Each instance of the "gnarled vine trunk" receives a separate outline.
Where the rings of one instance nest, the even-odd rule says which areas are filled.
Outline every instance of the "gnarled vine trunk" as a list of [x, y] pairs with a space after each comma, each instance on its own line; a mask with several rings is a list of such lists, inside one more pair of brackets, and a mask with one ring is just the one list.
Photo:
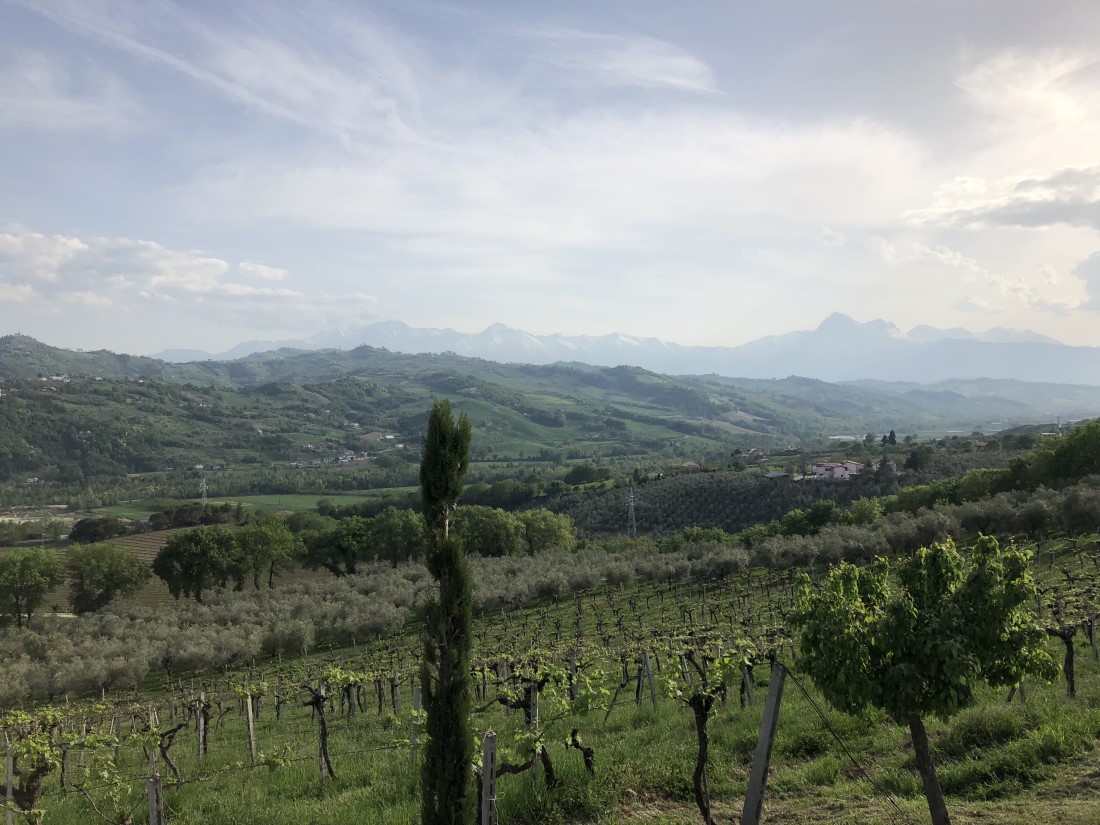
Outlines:
[[1075, 682], [1075, 663], [1074, 638], [1077, 631], [1076, 627], [1063, 627], [1047, 628], [1047, 634], [1060, 639], [1065, 647], [1065, 652], [1063, 664], [1063, 673], [1066, 680], [1068, 698], [1075, 699], [1076, 695]]
[[693, 777], [693, 787], [695, 799], [705, 825], [715, 825], [710, 808], [709, 790], [706, 773], [706, 769], [709, 756], [709, 737], [707, 726], [710, 711], [714, 701], [714, 696], [707, 694], [695, 694], [687, 701], [694, 713], [698, 745], [696, 765]]

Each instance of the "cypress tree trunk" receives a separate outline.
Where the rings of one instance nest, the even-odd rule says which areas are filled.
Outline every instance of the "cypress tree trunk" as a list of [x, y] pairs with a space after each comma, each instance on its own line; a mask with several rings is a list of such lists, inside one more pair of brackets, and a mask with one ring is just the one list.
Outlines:
[[427, 567], [439, 585], [438, 600], [434, 599], [427, 605], [421, 678], [427, 740], [422, 767], [422, 825], [466, 825], [472, 820], [469, 790], [473, 743], [470, 734], [470, 652], [472, 637], [472, 587], [468, 564], [462, 545], [450, 536], [450, 518], [459, 500], [469, 459], [470, 425], [464, 414], [455, 422], [448, 400], [434, 401], [421, 456], [420, 475], [422, 501], [429, 534]]
[[466, 825], [470, 820], [469, 787], [472, 761], [469, 719], [471, 708], [469, 672], [472, 614], [472, 595], [468, 564], [463, 551], [456, 540], [437, 538], [429, 554], [429, 568], [439, 582], [439, 598], [429, 603], [424, 640], [424, 656], [421, 673], [427, 740], [422, 767], [422, 825]]
[[921, 775], [924, 791], [928, 804], [933, 825], [950, 825], [950, 820], [945, 801], [933, 761], [926, 730], [922, 718], [915, 713], [909, 720], [909, 726], [916, 754], [916, 764]]

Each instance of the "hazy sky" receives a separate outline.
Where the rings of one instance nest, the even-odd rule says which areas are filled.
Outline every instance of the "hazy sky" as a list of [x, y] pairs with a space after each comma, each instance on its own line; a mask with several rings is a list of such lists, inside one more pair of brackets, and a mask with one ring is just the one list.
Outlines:
[[666, 0], [394, 2], [0, 0], [0, 335], [19, 331], [62, 346], [153, 352], [170, 346], [220, 350], [247, 339], [293, 337], [385, 319], [475, 331], [497, 321], [535, 333], [651, 335], [688, 344], [736, 344], [767, 334], [814, 327], [831, 311], [913, 325], [1030, 328], [1073, 344], [1100, 345], [1100, 3], [1027, 0], [742, 1], [670, 3]]

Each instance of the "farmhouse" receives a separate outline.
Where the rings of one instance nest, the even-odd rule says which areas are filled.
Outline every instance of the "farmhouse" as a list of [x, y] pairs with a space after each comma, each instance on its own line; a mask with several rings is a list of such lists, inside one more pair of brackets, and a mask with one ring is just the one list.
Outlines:
[[838, 463], [822, 461], [815, 462], [813, 466], [813, 477], [817, 480], [848, 480], [855, 476], [858, 476], [864, 467], [861, 463], [846, 459]]

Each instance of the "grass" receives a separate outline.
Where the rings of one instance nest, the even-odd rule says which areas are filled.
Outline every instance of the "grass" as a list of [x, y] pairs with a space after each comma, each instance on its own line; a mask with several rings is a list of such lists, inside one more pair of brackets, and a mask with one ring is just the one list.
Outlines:
[[[175, 747], [184, 776], [197, 780], [167, 793], [171, 822], [184, 825], [214, 821], [261, 825], [379, 821], [411, 824], [418, 821], [418, 778], [410, 747], [409, 690], [405, 686], [401, 716], [377, 715], [373, 707], [350, 721], [332, 714], [332, 750], [337, 779], [318, 792], [315, 726], [307, 710], [288, 702], [284, 722], [273, 721], [269, 698], [258, 728], [259, 749], [294, 760], [274, 769], [248, 767], [243, 718], [234, 708], [211, 734], [211, 753], [201, 772], [194, 756], [194, 732], [182, 732]], [[928, 721], [941, 778], [955, 822], [1006, 825], [1032, 820], [1042, 823], [1057, 810], [1061, 825], [1093, 824], [1100, 809], [1100, 709], [1100, 665], [1083, 649], [1078, 661], [1079, 700], [1065, 700], [1063, 684], [1029, 685], [1029, 703], [1005, 705], [1006, 690], [981, 689], [978, 705], [945, 722]], [[557, 719], [547, 700], [544, 733], [562, 784], [551, 791], [524, 774], [499, 778], [499, 810], [501, 823], [698, 823], [691, 788], [696, 739], [690, 710], [663, 695], [653, 708], [647, 690], [638, 706], [629, 687], [605, 722], [602, 708]], [[854, 717], [831, 711], [808, 682], [795, 675], [826, 714], [828, 726], [789, 679], [775, 746], [767, 799], [766, 822], [918, 823], [928, 819], [907, 730], [877, 711]], [[737, 817], [756, 743], [768, 675], [758, 668], [755, 704], [741, 710], [735, 693], [715, 711], [709, 725], [711, 740], [709, 782], [719, 822]], [[87, 805], [77, 796], [44, 799], [48, 824], [87, 822]], [[503, 743], [522, 728], [522, 716], [495, 708], [474, 718], [476, 730], [496, 729]], [[596, 776], [586, 775], [579, 754], [562, 746], [573, 726], [596, 752]], [[122, 760], [140, 774], [144, 759], [136, 745], [127, 745]], [[522, 612], [525, 616], [544, 616], [545, 607]], [[221, 697], [230, 705], [233, 697], [222, 689]], [[858, 770], [848, 758], [848, 751], [860, 762]], [[506, 750], [501, 759], [518, 758]], [[131, 793], [140, 797], [140, 781]]]
[[[170, 822], [186, 825], [216, 821], [255, 825], [380, 822], [413, 824], [418, 821], [419, 777], [409, 741], [413, 724], [409, 684], [403, 681], [400, 714], [376, 713], [372, 684], [365, 684], [368, 709], [351, 720], [330, 711], [332, 751], [337, 778], [318, 790], [316, 725], [298, 701], [287, 701], [283, 722], [273, 720], [271, 686], [258, 727], [259, 750], [286, 762], [279, 767], [251, 767], [248, 762], [244, 726], [232, 688], [244, 675], [208, 675], [208, 689], [229, 711], [211, 734], [211, 751], [204, 767], [197, 764], [194, 731], [182, 731], [173, 749], [188, 784], [167, 791]], [[926, 720], [941, 780], [955, 822], [1000, 825], [1057, 820], [1062, 825], [1095, 825], [1100, 805], [1100, 667], [1084, 640], [1078, 640], [1077, 700], [1066, 699], [1064, 683], [1028, 683], [1028, 703], [1006, 703], [1007, 689], [978, 688], [976, 705], [946, 721]], [[501, 823], [687, 824], [700, 821], [691, 793], [696, 741], [691, 711], [683, 704], [660, 694], [654, 707], [647, 690], [638, 704], [630, 684], [606, 719], [604, 707], [573, 713], [554, 703], [564, 688], [550, 686], [541, 705], [544, 736], [561, 783], [551, 790], [525, 773], [500, 777], [498, 798]], [[907, 729], [876, 710], [853, 717], [830, 709], [792, 661], [793, 677], [787, 682], [768, 784], [766, 823], [921, 823], [928, 815]], [[708, 776], [717, 819], [725, 824], [738, 818], [760, 726], [769, 673], [759, 666], [755, 674], [755, 703], [741, 709], [735, 690], [715, 709], [709, 723], [711, 749]], [[388, 644], [389, 654], [339, 651], [277, 668], [274, 662], [260, 664], [267, 684], [291, 691], [326, 660], [408, 677], [415, 640], [411, 635]], [[484, 648], [476, 656], [490, 656], [498, 633], [506, 650], [538, 648], [532, 640], [558, 620], [569, 627], [577, 613], [572, 599], [480, 618]], [[634, 602], [638, 624], [652, 627], [697, 595], [699, 588], [659, 596], [654, 585], [640, 584], [619, 594], [617, 590], [581, 598], [584, 628], [589, 633], [596, 617]], [[474, 717], [475, 730], [497, 730], [504, 762], [523, 758], [509, 744], [523, 728], [522, 716], [493, 705]], [[87, 802], [77, 795], [61, 796], [52, 776], [43, 803], [49, 824], [90, 822]], [[136, 741], [123, 745], [120, 772], [135, 779], [129, 793], [136, 805], [142, 801], [145, 759]], [[157, 703], [163, 723], [191, 693], [180, 685], [175, 694], [146, 692], [139, 706]], [[596, 753], [596, 776], [586, 774], [579, 754], [563, 745], [573, 727]], [[613, 649], [596, 662], [617, 683], [618, 655]], [[723, 599], [736, 588], [708, 586], [708, 598]]]
[[139, 501], [125, 502], [119, 504], [97, 508], [89, 512], [98, 517], [110, 517], [135, 520], [142, 520], [160, 510], [151, 504], [145, 504]]

